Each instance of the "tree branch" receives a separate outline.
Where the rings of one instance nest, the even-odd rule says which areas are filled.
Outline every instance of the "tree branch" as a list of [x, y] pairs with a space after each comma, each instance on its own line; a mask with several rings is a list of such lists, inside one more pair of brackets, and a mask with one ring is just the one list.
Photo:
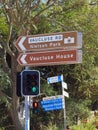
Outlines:
[[8, 96], [8, 95], [3, 92], [2, 91], [0, 88], [0, 97], [5, 97], [10, 101], [12, 101], [12, 98]]
[[55, 4], [55, 0], [53, 3], [49, 5], [45, 8], [39, 11], [33, 18], [34, 19], [35, 19], [43, 12], [48, 9]]

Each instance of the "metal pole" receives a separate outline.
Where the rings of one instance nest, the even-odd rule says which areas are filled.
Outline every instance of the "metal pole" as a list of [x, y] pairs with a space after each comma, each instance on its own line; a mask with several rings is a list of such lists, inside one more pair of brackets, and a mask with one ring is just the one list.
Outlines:
[[[25, 130], [30, 130], [30, 109], [29, 100], [30, 100], [29, 96], [25, 96]], [[30, 68], [26, 67], [24, 68], [27, 70]]]
[[63, 90], [64, 92], [63, 84], [62, 86], [62, 92], [64, 103], [64, 130], [66, 130], [66, 115], [65, 102], [65, 96], [63, 94]]
[[25, 130], [30, 130], [30, 117], [29, 104], [29, 96], [25, 96]]

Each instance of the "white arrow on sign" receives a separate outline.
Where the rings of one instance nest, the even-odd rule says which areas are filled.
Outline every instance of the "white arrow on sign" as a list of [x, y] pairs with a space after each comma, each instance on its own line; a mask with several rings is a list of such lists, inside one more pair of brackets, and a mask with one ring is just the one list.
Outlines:
[[68, 93], [65, 91], [63, 91], [63, 95], [69, 98], [69, 93]]
[[20, 59], [20, 60], [23, 64], [27, 64], [27, 63], [25, 59], [27, 55], [26, 53], [25, 55], [23, 55]]
[[67, 83], [66, 83], [62, 81], [62, 87], [66, 89], [67, 89]]
[[25, 36], [23, 37], [22, 37], [18, 44], [18, 46], [19, 46], [21, 50], [26, 50], [26, 49], [23, 44], [26, 38], [26, 36]]
[[68, 94], [65, 90], [64, 92], [64, 89], [67, 89], [67, 83], [66, 83], [62, 81], [62, 90], [63, 96], [69, 97], [69, 92]]

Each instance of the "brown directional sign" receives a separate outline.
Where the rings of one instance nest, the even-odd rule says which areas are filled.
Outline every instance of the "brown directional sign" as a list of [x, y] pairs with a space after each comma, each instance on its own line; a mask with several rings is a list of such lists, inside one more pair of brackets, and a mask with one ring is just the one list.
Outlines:
[[18, 51], [22, 52], [23, 51], [37, 51], [46, 50], [44, 51], [49, 50], [65, 49], [69, 48], [67, 49], [72, 48], [81, 48], [82, 46], [82, 33], [80, 32], [74, 31], [72, 32], [66, 32], [58, 33], [46, 34], [32, 35], [24, 36], [20, 36], [15, 43], [15, 47], [19, 50]]
[[81, 63], [82, 61], [82, 51], [80, 50], [65, 50], [67, 51], [63, 50], [57, 50], [55, 51], [39, 52], [22, 53], [20, 54], [17, 60], [20, 65], [25, 66], [44, 66], [53, 65], [68, 64], [72, 64]]

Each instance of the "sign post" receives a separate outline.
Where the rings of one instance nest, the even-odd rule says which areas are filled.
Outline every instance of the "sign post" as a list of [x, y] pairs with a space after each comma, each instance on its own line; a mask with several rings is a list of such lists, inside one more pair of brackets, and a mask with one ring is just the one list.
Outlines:
[[[25, 96], [25, 130], [30, 130], [30, 108], [29, 105], [30, 107], [29, 102], [30, 100], [29, 96]], [[28, 67], [25, 67], [26, 70], [28, 70]]]
[[[62, 85], [63, 108], [64, 108], [64, 130], [66, 130], [66, 109], [65, 109], [65, 97], [69, 97], [69, 93], [66, 92], [64, 89], [67, 89], [67, 83], [66, 83], [63, 81], [63, 75], [60, 75], [60, 76], [54, 76], [54, 77], [47, 78], [47, 82], [49, 85], [51, 83], [61, 82]], [[46, 108], [46, 110], [49, 110], [47, 107], [47, 105], [45, 105], [45, 102], [42, 102], [43, 108], [45, 109]], [[50, 110], [54, 108], [50, 108]], [[52, 104], [52, 103], [50, 102]], [[60, 109], [61, 109], [62, 107]], [[49, 101], [48, 101], [49, 102]], [[46, 102], [47, 103], [47, 102]]]
[[65, 91], [63, 90], [66, 89], [67, 89], [67, 84], [66, 83], [62, 81], [62, 91], [64, 102], [64, 130], [66, 130], [66, 110], [65, 106], [66, 108], [65, 103], [65, 96], [68, 97], [69, 97], [69, 94]]

